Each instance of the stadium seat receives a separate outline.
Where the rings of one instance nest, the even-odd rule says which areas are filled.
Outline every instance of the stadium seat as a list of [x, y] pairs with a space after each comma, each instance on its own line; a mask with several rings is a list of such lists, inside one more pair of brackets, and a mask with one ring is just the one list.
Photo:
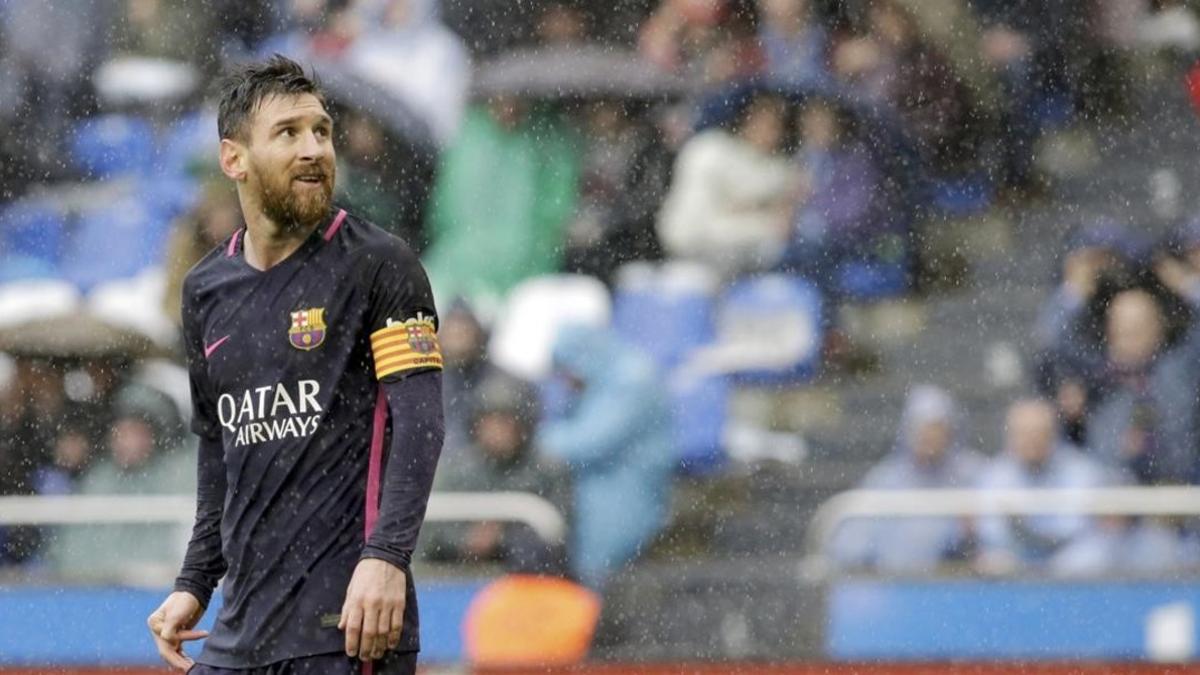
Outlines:
[[954, 178], [933, 179], [933, 200], [935, 208], [950, 217], [965, 217], [981, 214], [991, 206], [994, 196], [994, 187], [986, 176], [978, 173]]
[[553, 345], [561, 328], [568, 324], [582, 324], [594, 326], [609, 326], [611, 318], [611, 300], [607, 289], [598, 279], [582, 275], [558, 274], [535, 277], [522, 282], [512, 289], [503, 310], [499, 315], [489, 345], [489, 354], [495, 364], [510, 373], [530, 381], [539, 381], [551, 374]]
[[167, 229], [165, 222], [156, 216], [153, 210], [137, 198], [126, 198], [81, 214], [79, 223], [61, 265], [65, 278], [85, 292], [102, 282], [135, 276], [147, 267], [161, 262]]
[[145, 119], [127, 115], [112, 114], [83, 119], [73, 133], [72, 154], [77, 168], [93, 178], [106, 178], [124, 174], [146, 173], [152, 170], [156, 158], [155, 135], [151, 124]]
[[670, 371], [680, 364], [691, 350], [712, 340], [714, 334], [713, 321], [713, 297], [716, 280], [703, 267], [681, 263], [667, 263], [662, 265], [640, 262], [625, 266], [618, 273], [613, 302], [613, 328], [622, 338], [651, 356], [664, 371]]
[[851, 299], [866, 301], [893, 297], [904, 294], [908, 288], [908, 269], [904, 261], [895, 262], [872, 259], [850, 261], [841, 267], [838, 273], [838, 282], [841, 292]]
[[184, 175], [165, 173], [167, 174], [149, 177], [139, 182], [140, 197], [156, 218], [169, 222], [189, 211], [200, 201], [201, 191], [198, 182]]
[[738, 281], [726, 291], [717, 306], [717, 343], [705, 350], [703, 368], [708, 372], [724, 372], [732, 374], [737, 382], [760, 385], [782, 385], [799, 383], [809, 379], [817, 372], [822, 341], [821, 321], [823, 301], [818, 289], [803, 278], [781, 274], [772, 274]]
[[215, 168], [217, 164], [218, 142], [217, 122], [215, 117], [205, 112], [196, 112], [180, 118], [173, 123], [165, 130], [161, 140], [161, 161], [166, 172], [177, 175], [189, 173], [195, 164], [202, 163]]
[[729, 393], [729, 383], [727, 378], [719, 375], [695, 377], [684, 375], [670, 379], [669, 390], [673, 424], [673, 435], [679, 459], [679, 472], [688, 475], [709, 475], [722, 468], [727, 458], [722, 441], [725, 431]]
[[52, 266], [60, 259], [64, 244], [65, 216], [61, 209], [47, 202], [27, 200], [14, 203], [0, 211], [0, 252], [7, 256], [17, 256], [40, 261]]
[[34, 257], [16, 254], [5, 254], [0, 254], [0, 284], [15, 281], [31, 279], [46, 279], [58, 277], [58, 271], [56, 267], [47, 261]]

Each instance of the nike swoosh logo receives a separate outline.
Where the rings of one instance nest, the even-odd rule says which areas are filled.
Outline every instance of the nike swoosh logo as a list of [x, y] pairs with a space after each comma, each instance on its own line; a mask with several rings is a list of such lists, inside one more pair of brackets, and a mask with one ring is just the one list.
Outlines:
[[206, 358], [208, 358], [225, 342], [230, 338], [230, 335], [226, 335], [211, 344], [204, 347], [204, 353]]

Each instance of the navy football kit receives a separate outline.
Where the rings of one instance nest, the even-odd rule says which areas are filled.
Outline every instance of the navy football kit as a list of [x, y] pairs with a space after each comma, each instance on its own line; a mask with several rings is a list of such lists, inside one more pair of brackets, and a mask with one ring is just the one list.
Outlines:
[[387, 658], [419, 650], [417, 601], [408, 567], [426, 506], [442, 438], [440, 375], [442, 364], [436, 333], [436, 315], [428, 281], [416, 256], [401, 240], [343, 210], [334, 210], [287, 259], [266, 270], [254, 269], [244, 258], [242, 229], [190, 271], [183, 286], [183, 324], [194, 408], [192, 429], [200, 438], [197, 518], [176, 589], [193, 593], [205, 607], [222, 577], [223, 606], [196, 662], [221, 669], [261, 668], [295, 659], [344, 653], [345, 636], [337, 625], [351, 575], [362, 557], [381, 558], [405, 570], [408, 584], [401, 644]]

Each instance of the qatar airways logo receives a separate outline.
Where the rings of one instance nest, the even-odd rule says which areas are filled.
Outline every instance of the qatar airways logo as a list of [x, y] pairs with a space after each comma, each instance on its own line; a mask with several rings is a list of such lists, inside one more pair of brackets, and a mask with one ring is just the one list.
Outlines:
[[302, 438], [316, 431], [322, 408], [317, 400], [320, 388], [317, 380], [300, 380], [291, 391], [282, 383], [245, 390], [241, 395], [223, 394], [218, 398], [218, 413], [221, 425], [236, 436], [234, 444], [238, 446], [288, 438]]

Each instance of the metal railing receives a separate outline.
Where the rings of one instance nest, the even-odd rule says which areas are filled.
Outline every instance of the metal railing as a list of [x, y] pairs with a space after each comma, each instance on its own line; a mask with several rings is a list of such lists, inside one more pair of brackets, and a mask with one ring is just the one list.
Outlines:
[[959, 489], [880, 490], [852, 490], [835, 495], [819, 507], [809, 526], [806, 544], [810, 569], [826, 569], [826, 549], [837, 530], [845, 521], [856, 518], [953, 517], [977, 517], [1003, 515], [1176, 516], [1200, 515], [1200, 487], [1173, 487], [1123, 487], [1088, 489], [1017, 489], [995, 490]]
[[[0, 525], [48, 525], [142, 523], [175, 523], [190, 528], [195, 515], [195, 498], [188, 496], [16, 496], [0, 497]], [[528, 526], [541, 538], [549, 543], [560, 543], [565, 539], [566, 525], [564, 517], [549, 501], [530, 493], [512, 492], [436, 492], [431, 496], [426, 515], [426, 522], [500, 521], [521, 523]]]

